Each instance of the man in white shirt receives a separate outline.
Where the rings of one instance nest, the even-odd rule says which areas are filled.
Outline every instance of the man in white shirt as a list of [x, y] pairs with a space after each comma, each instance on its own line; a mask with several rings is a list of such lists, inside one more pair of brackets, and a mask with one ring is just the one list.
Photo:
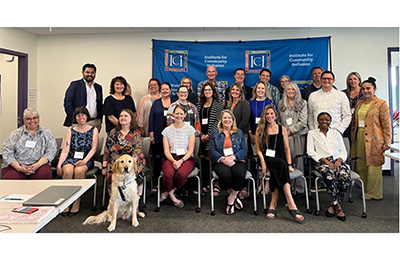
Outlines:
[[64, 101], [64, 108], [66, 115], [66, 117], [63, 125], [69, 127], [71, 126], [74, 120], [73, 117], [74, 110], [78, 107], [84, 106], [88, 109], [90, 116], [88, 119], [88, 124], [97, 127], [99, 131], [101, 130], [102, 116], [103, 97], [102, 90], [102, 86], [94, 82], [96, 74], [96, 65], [87, 63], [83, 66], [82, 71], [82, 79], [71, 82], [69, 86], [66, 91]]
[[335, 75], [330, 71], [324, 71], [321, 76], [322, 85], [320, 89], [310, 94], [308, 102], [308, 125], [310, 130], [318, 128], [317, 116], [321, 112], [328, 112], [332, 117], [331, 128], [337, 130], [343, 134], [346, 129], [349, 125], [351, 121], [352, 115], [350, 109], [350, 105], [347, 97], [344, 92], [338, 90], [332, 87], [335, 81]]

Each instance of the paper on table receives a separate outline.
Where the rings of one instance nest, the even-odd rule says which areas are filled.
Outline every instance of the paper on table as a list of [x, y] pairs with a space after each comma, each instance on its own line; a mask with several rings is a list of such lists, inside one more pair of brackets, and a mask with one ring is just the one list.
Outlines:
[[21, 194], [9, 194], [11, 195], [2, 196], [4, 197], [0, 198], [0, 203], [22, 203], [27, 200], [33, 197], [35, 195]]

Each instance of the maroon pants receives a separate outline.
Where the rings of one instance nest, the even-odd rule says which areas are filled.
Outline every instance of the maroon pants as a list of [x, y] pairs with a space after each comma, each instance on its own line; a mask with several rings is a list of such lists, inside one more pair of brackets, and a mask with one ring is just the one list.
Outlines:
[[2, 174], [2, 179], [11, 179], [9, 180], [18, 179], [32, 179], [30, 180], [39, 179], [52, 179], [52, 173], [50, 165], [46, 164], [43, 165], [37, 169], [35, 173], [30, 175], [26, 175], [23, 173], [19, 172], [12, 167], [7, 167], [3, 168], [1, 172]]
[[[178, 189], [182, 187], [186, 182], [188, 176], [194, 168], [195, 163], [194, 162], [193, 158], [191, 156], [191, 158], [184, 162], [179, 169], [176, 170], [173, 166], [172, 162], [168, 160], [165, 160], [162, 165], [163, 177], [163, 185], [167, 192], [170, 192], [174, 188]], [[175, 160], [179, 160], [184, 156], [180, 156], [172, 155]]]

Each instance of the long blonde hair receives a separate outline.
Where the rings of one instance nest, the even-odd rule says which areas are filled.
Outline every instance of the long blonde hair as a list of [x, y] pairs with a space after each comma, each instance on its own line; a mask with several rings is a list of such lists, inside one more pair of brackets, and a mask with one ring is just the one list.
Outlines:
[[238, 130], [236, 123], [236, 119], [232, 111], [228, 109], [226, 109], [221, 112], [219, 121], [217, 127], [218, 127], [218, 131], [221, 133], [223, 130], [222, 118], [225, 113], [228, 113], [232, 118], [233, 122], [231, 130], [231, 134], [234, 133], [236, 133]]
[[258, 84], [262, 83], [265, 87], [265, 97], [271, 100], [272, 100], [272, 96], [271, 95], [268, 87], [266, 83], [262, 81], [259, 81], [254, 85], [252, 93], [252, 98], [250, 99], [255, 100], [257, 98], [257, 94], [256, 91]]
[[258, 138], [258, 143], [255, 145], [258, 145], [261, 151], [262, 150], [267, 146], [269, 140], [269, 136], [267, 128], [268, 127], [268, 123], [266, 120], [266, 112], [268, 109], [272, 109], [274, 111], [276, 118], [278, 118], [278, 114], [273, 104], [268, 104], [270, 105], [265, 106], [263, 110], [261, 115], [259, 124], [256, 130], [256, 135]]

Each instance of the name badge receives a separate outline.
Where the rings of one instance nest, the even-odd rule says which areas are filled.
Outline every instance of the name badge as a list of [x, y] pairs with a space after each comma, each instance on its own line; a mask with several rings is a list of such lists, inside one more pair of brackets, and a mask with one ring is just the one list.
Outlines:
[[223, 150], [225, 156], [229, 156], [234, 154], [233, 151], [233, 149], [231, 148], [227, 148]]
[[255, 124], [257, 124], [258, 126], [260, 119], [260, 117], [256, 117], [255, 120]]
[[286, 121], [287, 124], [290, 125], [293, 123], [293, 119], [291, 118], [287, 118]]
[[33, 141], [27, 140], [25, 146], [25, 147], [30, 148], [34, 148], [36, 144], [36, 141]]
[[202, 125], [207, 125], [208, 123], [208, 118], [203, 118], [202, 121]]
[[265, 154], [267, 155], [265, 156], [271, 157], [275, 157], [275, 155], [276, 151], [271, 149], [267, 149]]
[[84, 152], [75, 152], [74, 155], [74, 159], [83, 159], [84, 157]]
[[166, 117], [168, 113], [168, 110], [164, 110], [164, 116]]
[[365, 125], [364, 120], [359, 120], [358, 128], [359, 127], [363, 127], [364, 129]]
[[185, 149], [177, 149], [176, 151], [176, 155], [180, 156], [181, 155], [185, 155], [186, 154]]
[[188, 110], [188, 114], [193, 114], [193, 111], [192, 110]]

